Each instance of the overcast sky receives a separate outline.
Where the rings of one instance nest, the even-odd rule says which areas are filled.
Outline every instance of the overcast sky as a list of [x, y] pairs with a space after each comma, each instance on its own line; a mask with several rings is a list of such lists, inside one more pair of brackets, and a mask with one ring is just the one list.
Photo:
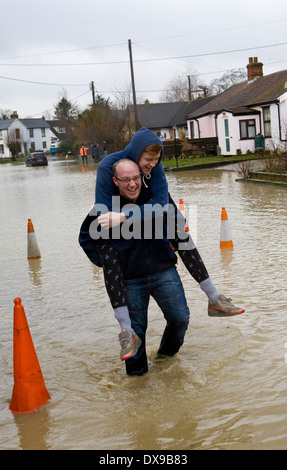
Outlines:
[[66, 91], [67, 98], [83, 110], [93, 101], [89, 83], [94, 82], [97, 93], [114, 101], [119, 92], [128, 89], [131, 83], [128, 43], [131, 39], [137, 98], [141, 101], [145, 98], [156, 103], [170, 81], [178, 76], [197, 75], [200, 82], [208, 85], [212, 79], [218, 78], [231, 69], [246, 68], [249, 57], [257, 57], [264, 65], [263, 71], [265, 75], [287, 68], [287, 0], [238, 0], [234, 2], [227, 0], [140, 0], [50, 0], [44, 3], [37, 0], [14, 0], [2, 6], [0, 20], [0, 110], [17, 110], [20, 117], [52, 117], [55, 105]]

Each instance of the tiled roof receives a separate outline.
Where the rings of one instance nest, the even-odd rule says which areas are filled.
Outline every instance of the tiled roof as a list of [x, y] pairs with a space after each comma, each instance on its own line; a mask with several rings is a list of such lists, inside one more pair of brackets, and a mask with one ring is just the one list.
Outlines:
[[8, 129], [11, 124], [13, 123], [14, 119], [2, 119], [4, 120], [0, 120], [0, 130], [4, 130]]
[[212, 96], [213, 97], [198, 98], [195, 100], [184, 104], [170, 122], [170, 125], [175, 125], [179, 126], [182, 125], [186, 125], [187, 117], [190, 113], [192, 113], [196, 111], [206, 104], [215, 98]]
[[29, 119], [18, 119], [28, 128], [50, 128], [50, 126], [48, 122], [44, 119], [40, 118], [39, 119], [35, 119], [31, 118], [32, 119], [27, 118]]
[[161, 103], [147, 104], [137, 105], [138, 119], [141, 125], [150, 129], [155, 128], [159, 128], [170, 127], [170, 122], [179, 111], [186, 103], [182, 102], [177, 102], [173, 103]]
[[193, 118], [209, 114], [217, 113], [223, 110], [230, 110], [232, 112], [245, 107], [249, 108], [253, 106], [268, 104], [276, 101], [283, 93], [287, 92], [287, 70], [283, 70], [266, 76], [260, 76], [250, 82], [244, 82], [234, 85], [214, 98], [214, 99], [199, 109], [189, 114], [188, 118]]
[[[34, 119], [30, 118], [32, 119], [18, 119], [25, 127], [29, 129], [34, 128], [50, 128], [49, 122], [48, 124], [45, 120], [46, 119]], [[0, 130], [4, 130], [8, 129], [11, 124], [15, 121], [15, 118], [11, 119], [6, 119], [0, 120]]]
[[143, 104], [137, 105], [138, 120], [142, 126], [152, 129], [155, 128], [166, 128], [177, 125], [186, 125], [186, 121], [187, 115], [196, 110], [212, 99], [212, 96], [207, 98], [199, 98], [193, 101], [189, 102], [156, 103], [150, 104]]

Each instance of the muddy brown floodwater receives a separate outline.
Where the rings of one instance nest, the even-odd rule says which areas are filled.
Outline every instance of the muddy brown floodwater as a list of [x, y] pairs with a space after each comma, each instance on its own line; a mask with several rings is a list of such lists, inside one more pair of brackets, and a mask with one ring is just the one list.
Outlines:
[[[287, 289], [286, 285], [287, 245], [286, 237], [287, 217], [287, 193], [284, 187], [235, 181], [238, 174], [230, 168], [212, 169], [167, 173], [170, 192], [176, 202], [183, 198], [191, 229], [202, 257], [217, 288], [247, 310], [242, 316], [225, 319], [208, 317], [206, 297], [179, 261], [178, 269], [183, 281], [191, 316], [184, 346], [174, 358], [159, 360], [156, 355], [164, 325], [162, 314], [153, 300], [150, 305], [147, 344], [150, 372], [142, 377], [127, 377], [122, 363], [119, 359], [118, 330], [103, 283], [102, 271], [90, 263], [76, 241], [81, 223], [93, 203], [96, 167], [92, 162], [84, 169], [78, 161], [51, 161], [47, 168], [27, 168], [23, 165], [1, 165], [0, 170], [0, 210], [1, 220], [0, 243], [0, 312], [1, 318], [0, 341], [0, 449], [87, 449], [124, 450], [287, 449], [287, 365], [285, 360], [287, 336]], [[21, 297], [45, 382], [52, 399], [33, 414], [13, 415], [8, 408], [13, 390], [13, 310], [15, 297]], [[221, 206], [226, 207], [234, 246], [232, 250], [219, 250]], [[40, 260], [27, 261], [27, 218], [32, 218], [41, 254]]]

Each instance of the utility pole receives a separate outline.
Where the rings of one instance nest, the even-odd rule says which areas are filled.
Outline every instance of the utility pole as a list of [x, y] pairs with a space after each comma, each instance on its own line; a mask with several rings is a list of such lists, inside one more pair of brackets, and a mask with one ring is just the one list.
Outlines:
[[191, 82], [191, 78], [189, 74], [188, 76], [188, 87], [189, 101], [192, 101], [192, 97]]
[[95, 107], [95, 92], [94, 88], [94, 84], [93, 80], [90, 84], [90, 89], [92, 90], [92, 94], [93, 104]]
[[129, 50], [130, 63], [131, 77], [132, 88], [133, 94], [134, 114], [135, 120], [135, 124], [136, 130], [139, 130], [140, 126], [138, 121], [137, 108], [136, 98], [135, 85], [134, 76], [133, 65], [132, 52], [131, 41], [129, 38], [128, 42]]

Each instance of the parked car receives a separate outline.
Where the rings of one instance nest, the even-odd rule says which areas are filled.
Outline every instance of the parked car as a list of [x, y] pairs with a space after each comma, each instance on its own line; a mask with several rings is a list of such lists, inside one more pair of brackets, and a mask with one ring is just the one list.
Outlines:
[[46, 166], [48, 165], [48, 161], [46, 156], [44, 152], [35, 152], [29, 154], [26, 160], [26, 166]]

